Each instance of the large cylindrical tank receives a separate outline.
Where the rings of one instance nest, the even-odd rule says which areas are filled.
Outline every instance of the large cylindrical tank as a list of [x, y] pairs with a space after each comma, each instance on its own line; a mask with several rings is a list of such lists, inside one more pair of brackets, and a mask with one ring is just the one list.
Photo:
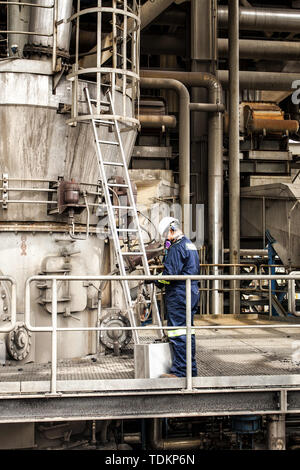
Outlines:
[[[100, 177], [91, 125], [79, 123], [74, 127], [65, 124], [70, 115], [62, 111], [70, 106], [72, 97], [71, 86], [63, 77], [54, 93], [50, 64], [45, 61], [16, 60], [11, 63], [0, 64], [0, 174], [2, 194], [0, 198], [0, 241], [1, 251], [0, 270], [2, 274], [14, 277], [17, 282], [17, 312], [19, 321], [24, 320], [24, 289], [27, 278], [40, 274], [98, 275], [108, 273], [110, 269], [109, 257], [106, 242], [95, 233], [99, 219], [97, 211], [97, 187]], [[81, 282], [62, 283], [58, 291], [58, 326], [97, 326], [97, 290]], [[57, 183], [60, 178], [66, 181], [75, 180], [81, 190], [88, 191], [87, 198], [90, 210], [89, 238], [75, 242], [69, 234], [69, 220], [67, 211], [60, 214], [55, 211]], [[70, 332], [59, 335], [58, 358], [80, 357], [96, 352], [95, 333]], [[49, 283], [41, 283], [32, 287], [31, 313], [32, 325], [39, 326], [51, 325], [51, 291]], [[33, 333], [31, 351], [23, 361], [48, 362], [51, 357], [51, 338], [49, 333]], [[83, 207], [81, 213], [75, 214], [75, 227], [80, 228], [82, 238], [86, 237], [87, 210]], [[130, 157], [130, 152], [135, 140], [135, 130], [121, 133], [126, 156]], [[91, 96], [95, 96], [95, 85], [81, 81], [80, 86], [80, 100], [84, 101], [84, 87], [88, 86]], [[116, 158], [110, 149], [104, 152], [105, 161]], [[6, 326], [4, 313], [0, 306], [0, 326]], [[9, 303], [3, 307], [9, 315]], [[106, 128], [104, 137], [109, 139], [109, 132]], [[4, 282], [2, 288], [8, 290]], [[33, 72], [28, 74], [31, 65]], [[115, 102], [118, 108], [118, 95]]]

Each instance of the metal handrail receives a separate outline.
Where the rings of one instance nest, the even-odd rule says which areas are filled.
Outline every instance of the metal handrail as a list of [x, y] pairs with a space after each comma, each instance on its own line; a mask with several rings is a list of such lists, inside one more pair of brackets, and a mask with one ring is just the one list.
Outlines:
[[0, 282], [5, 281], [11, 283], [11, 316], [10, 325], [6, 327], [0, 327], [0, 333], [8, 333], [14, 329], [16, 325], [16, 283], [15, 279], [10, 276], [0, 276]]
[[[186, 375], [186, 391], [192, 392], [193, 388], [191, 348], [192, 348], [191, 293], [191, 282], [205, 280], [262, 280], [260, 279], [270, 280], [279, 279], [278, 275], [207, 275], [189, 276], [179, 275], [175, 276], [133, 275], [120, 276], [112, 275], [95, 276], [47, 275], [41, 275], [28, 278], [25, 287], [25, 325], [28, 330], [34, 332], [50, 332], [52, 336], [51, 386], [51, 395], [57, 395], [57, 332], [62, 331], [86, 331], [141, 330], [146, 327], [141, 326], [119, 327], [57, 327], [57, 281], [121, 281], [126, 280], [137, 281], [154, 280], [185, 281], [186, 285], [186, 326], [163, 326], [164, 330], [186, 328], [187, 343], [186, 352], [186, 362], [187, 366]], [[46, 327], [42, 327], [32, 326], [30, 322], [30, 287], [32, 282], [43, 280], [52, 281], [52, 326]], [[283, 323], [269, 325], [218, 325], [217, 329], [236, 329], [283, 328]], [[300, 273], [290, 275], [283, 275], [279, 278], [289, 281], [300, 280]], [[193, 330], [206, 329], [216, 329], [216, 325], [204, 325], [200, 326], [193, 326]], [[284, 328], [300, 328], [300, 324], [293, 324], [285, 323]], [[161, 326], [151, 326], [151, 330], [161, 330]]]
[[[54, 3], [51, 5], [34, 4], [32, 3], [20, 2], [14, 1], [16, 2], [10, 1], [0, 1], [0, 5], [3, 4], [10, 5], [23, 6], [27, 6], [41, 8], [50, 9], [54, 7]], [[54, 1], [55, 3], [55, 0]]]

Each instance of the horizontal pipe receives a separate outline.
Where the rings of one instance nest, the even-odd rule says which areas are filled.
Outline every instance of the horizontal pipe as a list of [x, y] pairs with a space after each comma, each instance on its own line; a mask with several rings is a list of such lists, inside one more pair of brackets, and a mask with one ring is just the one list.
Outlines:
[[[217, 103], [222, 103], [221, 88], [218, 89], [218, 79], [223, 87], [227, 88], [229, 84], [228, 70], [219, 70], [217, 73], [217, 80], [208, 73], [171, 71], [149, 70], [141, 70], [140, 75], [143, 77], [152, 77], [161, 78], [159, 77], [173, 78], [178, 80], [187, 86], [196, 87], [206, 87], [213, 93], [217, 94]], [[300, 80], [300, 76], [299, 73], [263, 72], [252, 71], [239, 71], [240, 85], [240, 89], [282, 91], [291, 91], [297, 88], [292, 83]]]
[[[239, 39], [239, 50], [240, 58], [247, 59], [281, 60], [300, 60], [300, 42], [263, 40]], [[163, 35], [161, 36], [145, 34], [142, 38], [141, 45], [141, 54], [167, 54], [185, 56], [187, 49], [186, 38], [179, 35]], [[218, 54], [220, 58], [224, 58], [228, 57], [228, 39], [223, 38], [219, 38], [217, 42], [218, 50]]]
[[160, 128], [164, 126], [170, 128], [175, 128], [177, 123], [176, 117], [175, 116], [163, 115], [139, 115], [138, 118], [142, 127], [147, 128]]
[[166, 78], [178, 80], [182, 83], [187, 86], [198, 87], [204, 87], [208, 89], [210, 93], [211, 97], [211, 103], [222, 103], [222, 97], [221, 88], [216, 77], [208, 73], [200, 72], [187, 72], [164, 70], [153, 69], [149, 70], [147, 69], [143, 70], [143, 68], [140, 72], [140, 77], [143, 78]]
[[201, 103], [190, 103], [190, 109], [191, 111], [206, 112], [223, 112], [225, 111], [225, 107], [223, 104]]
[[[266, 249], [240, 249], [240, 255], [243, 256], [267, 256], [268, 254], [268, 250]], [[224, 253], [228, 253], [230, 252], [229, 248], [225, 248], [223, 251]]]
[[[273, 60], [275, 59], [287, 61], [288, 60], [300, 60], [300, 43], [298, 42], [263, 40], [257, 40], [239, 39], [239, 50], [240, 58]], [[228, 39], [218, 39], [218, 51], [219, 57], [228, 57]]]
[[[244, 8], [240, 8], [239, 21], [239, 26], [240, 30], [266, 31], [279, 32], [299, 32], [300, 28], [300, 15], [299, 10], [276, 9], [268, 8]], [[219, 6], [218, 11], [218, 26], [223, 29], [228, 27], [228, 6]]]
[[[257, 90], [284, 91], [293, 91], [298, 87], [298, 83], [293, 88], [293, 82], [299, 81], [300, 77], [299, 73], [288, 73], [268, 72], [246, 71], [239, 71], [240, 89]], [[227, 88], [229, 84], [229, 78], [227, 70], [220, 70], [217, 72], [217, 76], [221, 83], [224, 88]]]

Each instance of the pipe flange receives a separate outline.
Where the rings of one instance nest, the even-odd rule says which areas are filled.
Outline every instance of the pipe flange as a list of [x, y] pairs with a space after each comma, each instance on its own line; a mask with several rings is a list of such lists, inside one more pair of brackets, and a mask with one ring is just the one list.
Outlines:
[[30, 350], [31, 344], [31, 332], [28, 331], [24, 323], [19, 322], [16, 326], [12, 331], [8, 333], [6, 340], [6, 344], [9, 355], [14, 359], [18, 361], [25, 359], [28, 355]]
[[[129, 330], [106, 330], [100, 332], [100, 342], [106, 347], [113, 350], [117, 343], [120, 349], [124, 348], [130, 341], [133, 333]], [[127, 317], [126, 317], [120, 313], [107, 313], [101, 320], [100, 327], [129, 327], [130, 323]]]

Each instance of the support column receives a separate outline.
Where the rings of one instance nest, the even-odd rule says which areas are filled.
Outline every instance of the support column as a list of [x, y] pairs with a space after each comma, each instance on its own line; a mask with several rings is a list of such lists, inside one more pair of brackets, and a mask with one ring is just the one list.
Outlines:
[[[239, 264], [240, 260], [240, 174], [239, 151], [239, 0], [229, 0], [229, 236], [230, 264]], [[239, 291], [230, 291], [230, 314], [240, 314], [240, 295]], [[230, 284], [231, 289], [239, 289], [239, 282], [233, 280]], [[231, 272], [233, 275], [234, 271], [232, 268]]]
[[[216, 65], [216, 17], [214, 7], [215, 0], [191, 0], [191, 72], [202, 72], [215, 73]], [[198, 174], [198, 186], [192, 177], [192, 191], [195, 192], [195, 197], [193, 202], [205, 204], [205, 220], [207, 220], [208, 192], [208, 180], [207, 176], [208, 168], [208, 113], [193, 113], [191, 117], [191, 165], [193, 172]], [[192, 87], [191, 92], [191, 101], [194, 103], [208, 103], [208, 93], [206, 89], [196, 87]], [[208, 235], [208, 227], [205, 227], [205, 238], [207, 241]]]
[[268, 450], [286, 450], [286, 442], [285, 419], [285, 415], [270, 415], [268, 418]]

